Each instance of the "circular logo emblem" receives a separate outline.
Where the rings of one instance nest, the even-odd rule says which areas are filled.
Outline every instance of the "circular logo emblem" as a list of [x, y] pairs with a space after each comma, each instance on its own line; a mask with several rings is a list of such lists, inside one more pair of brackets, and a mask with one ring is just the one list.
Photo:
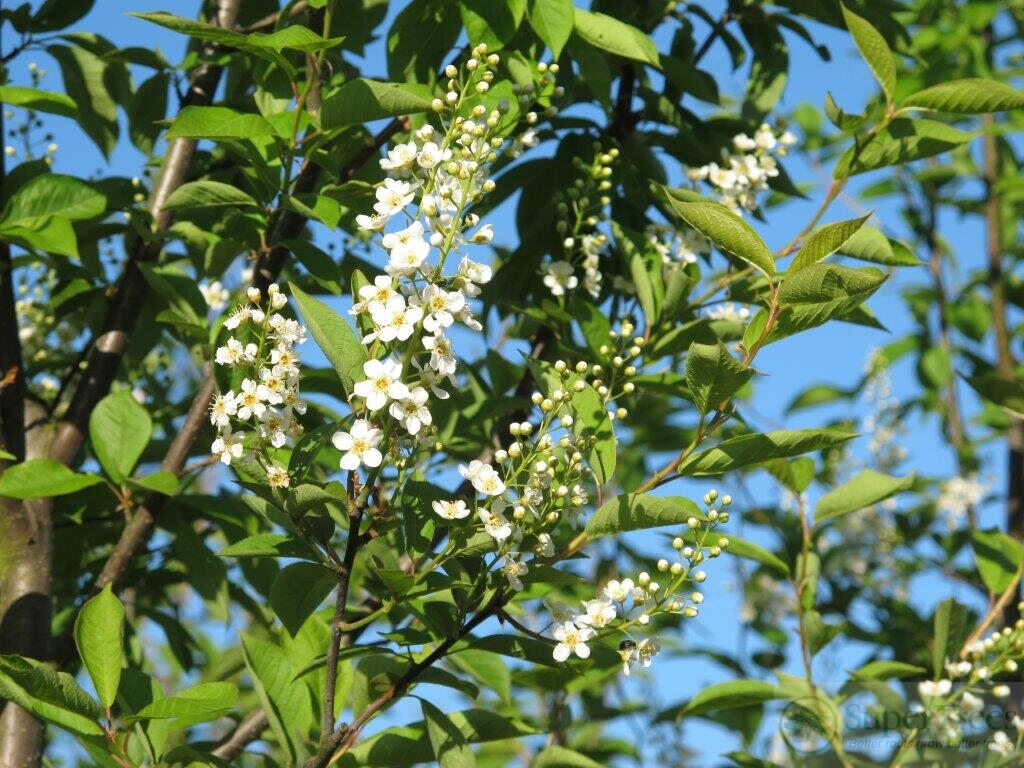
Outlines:
[[798, 753], [808, 755], [822, 753], [828, 749], [832, 740], [839, 734], [839, 714], [832, 702], [822, 698], [807, 696], [791, 701], [781, 714], [780, 732], [783, 739], [789, 747]]

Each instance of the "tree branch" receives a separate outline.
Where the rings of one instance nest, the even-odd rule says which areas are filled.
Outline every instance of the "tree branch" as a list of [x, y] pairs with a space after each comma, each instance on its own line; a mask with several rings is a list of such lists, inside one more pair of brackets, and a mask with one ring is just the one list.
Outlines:
[[240, 721], [226, 739], [212, 751], [212, 755], [223, 760], [231, 761], [240, 755], [248, 745], [257, 740], [269, 724], [268, 718], [262, 709], [257, 709], [250, 713]]
[[[51, 457], [65, 464], [72, 464], [85, 441], [89, 417], [98, 402], [107, 394], [116, 375], [148, 295], [148, 284], [139, 265], [156, 261], [161, 249], [158, 239], [149, 242], [139, 239], [128, 259], [102, 327], [89, 354], [86, 368], [58, 427], [51, 451]], [[158, 233], [166, 230], [171, 220], [171, 212], [164, 209], [165, 200], [185, 181], [196, 146], [196, 140], [178, 138], [170, 143], [149, 200], [149, 208], [153, 221], [153, 231]], [[183, 106], [209, 104], [220, 80], [222, 67], [206, 63], [194, 73]], [[216, 23], [224, 27], [233, 27], [241, 0], [219, 0]], [[217, 53], [217, 44], [204, 43], [205, 58], [210, 59]]]
[[[17, 317], [13, 267], [11, 257], [10, 244], [6, 241], [0, 241], [0, 447], [15, 456], [15, 461], [23, 461], [25, 454], [24, 402], [27, 389]], [[0, 158], [0, 189], [5, 186], [5, 162]], [[5, 135], [2, 111], [0, 111], [0, 136]]]

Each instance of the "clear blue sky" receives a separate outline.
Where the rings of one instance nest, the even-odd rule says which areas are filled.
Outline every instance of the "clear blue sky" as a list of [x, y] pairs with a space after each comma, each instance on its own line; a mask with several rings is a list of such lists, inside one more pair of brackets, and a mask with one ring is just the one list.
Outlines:
[[[900, 336], [911, 325], [898, 294], [904, 286], [927, 281], [925, 270], [903, 269], [872, 298], [869, 305], [893, 334], [837, 323], [767, 347], [759, 357], [756, 366], [767, 375], [758, 379], [754, 401], [744, 412], [760, 430], [819, 425], [825, 416], [848, 415], [848, 407], [817, 410], [787, 418], [783, 410], [797, 391], [814, 382], [829, 382], [848, 387], [860, 378], [869, 350]], [[792, 68], [781, 111], [787, 111], [806, 101], [820, 106], [827, 88], [833, 91], [847, 110], [857, 110], [875, 85], [844, 33], [811, 24], [812, 34], [832, 51], [832, 61], [824, 64], [803, 41], [790, 37]], [[168, 10], [188, 17], [194, 14], [199, 2], [103, 0], [75, 29], [100, 33], [117, 45], [159, 48], [172, 63], [181, 59], [184, 39], [173, 33], [124, 14], [131, 11]], [[699, 619], [689, 624], [684, 643], [736, 649], [740, 636], [738, 578], [728, 557], [711, 564], [705, 606]], [[87, 177], [99, 170], [129, 177], [139, 175], [145, 158], [124, 139], [108, 164], [68, 119], [48, 119], [59, 146], [54, 170]], [[646, 683], [641, 676], [624, 683], [635, 696], [648, 695], [644, 685], [653, 685], [653, 696], [667, 705], [682, 700], [709, 682], [727, 678], [728, 673], [704, 661], [659, 659]], [[785, 163], [795, 181], [816, 183], [808, 201], [795, 201], [772, 210], [760, 231], [772, 247], [782, 246], [808, 220], [827, 183], [828, 170], [814, 169], [797, 156]], [[932, 421], [918, 421], [916, 414], [907, 425], [905, 446], [910, 457], [903, 469], [943, 477], [953, 471], [953, 455]], [[957, 252], [962, 276], [980, 264], [982, 233], [977, 222], [961, 222], [948, 215], [943, 218], [943, 233]], [[725, 48], [718, 43], [701, 64], [715, 75], [724, 94], [742, 95], [746, 72], [731, 73]], [[837, 644], [821, 654], [817, 662], [821, 680], [841, 680], [843, 670], [857, 665], [856, 651]], [[27, 62], [34, 61], [50, 72], [41, 87], [60, 90], [59, 67], [44, 53], [24, 53], [12, 64], [14, 83], [28, 84]], [[921, 611], [957, 590], [953, 585], [929, 581], [914, 584], [913, 600]], [[514, 213], [507, 205], [492, 217], [499, 243], [514, 245]], [[916, 391], [913, 369], [906, 361], [892, 370], [896, 397], [907, 397]], [[1003, 482], [1003, 446], [987, 447], [984, 476], [991, 476], [998, 490]], [[386, 76], [381, 42], [367, 48], [366, 74]], [[891, 234], [902, 234], [893, 207], [883, 202], [874, 208], [884, 229]], [[759, 503], [771, 502], [777, 496], [773, 484], [760, 477], [749, 484]], [[732, 747], [727, 741], [707, 741], [704, 737], [717, 730], [710, 726], [688, 727], [691, 735], [705, 744], [722, 744], [721, 753]], [[848, 218], [862, 211], [839, 200], [824, 221]], [[982, 509], [982, 524], [999, 524], [1001, 501]], [[670, 490], [697, 498], [706, 491], [706, 484], [683, 484]], [[418, 707], [397, 708], [387, 720], [418, 719]], [[745, 498], [726, 482], [719, 491], [735, 495], [740, 510]], [[969, 390], [961, 390], [969, 414], [976, 405]], [[873, 180], [869, 174], [852, 185], [852, 194]], [[224, 627], [209, 627], [225, 641], [233, 639]], [[866, 438], [860, 439], [857, 450], [865, 451]], [[148, 74], [136, 71], [136, 84]], [[303, 354], [319, 364], [308, 348]], [[713, 13], [721, 3], [715, 2], [707, 9]], [[657, 541], [648, 537], [640, 539], [645, 545]], [[392, 16], [402, 4], [392, 2]], [[679, 179], [678, 169], [669, 169]]]

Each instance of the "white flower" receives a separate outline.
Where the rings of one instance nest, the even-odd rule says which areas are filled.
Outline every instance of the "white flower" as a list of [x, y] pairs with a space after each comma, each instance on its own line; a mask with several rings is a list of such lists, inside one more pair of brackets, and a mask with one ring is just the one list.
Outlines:
[[459, 465], [459, 471], [462, 477], [470, 481], [475, 489], [482, 494], [493, 496], [500, 496], [505, 490], [505, 485], [498, 473], [493, 467], [478, 460], [473, 460], [468, 467], [464, 465]]
[[993, 739], [989, 744], [988, 748], [1003, 757], [1009, 757], [1013, 752], [1015, 748], [1014, 742], [1010, 740], [1006, 733], [1000, 730], [995, 732]]
[[371, 215], [360, 214], [355, 217], [356, 224], [359, 229], [365, 231], [382, 231], [389, 218], [376, 213]]
[[634, 591], [634, 582], [628, 578], [620, 582], [617, 580], [610, 580], [604, 589], [604, 593], [607, 598], [614, 602], [625, 602]]
[[543, 282], [553, 296], [564, 296], [567, 290], [571, 290], [578, 286], [578, 279], [575, 275], [573, 265], [566, 261], [555, 261], [542, 266], [541, 270], [544, 274]]
[[277, 376], [281, 376], [288, 377], [299, 373], [299, 356], [290, 346], [284, 345], [280, 345], [271, 350], [271, 362], [273, 366], [273, 373]]
[[389, 218], [403, 209], [414, 199], [411, 185], [406, 182], [388, 178], [381, 187], [377, 188], [375, 194], [377, 201], [374, 205], [374, 210], [382, 217]]
[[412, 334], [423, 315], [422, 308], [414, 306], [407, 306], [405, 300], [400, 295], [395, 295], [383, 306], [375, 304], [371, 312], [371, 318], [377, 330], [373, 333], [367, 334], [362, 343], [372, 343], [375, 338], [387, 343], [395, 340], [406, 341]]
[[286, 384], [283, 371], [275, 368], [262, 368], [260, 371], [260, 385], [258, 389], [259, 395], [265, 402], [275, 405], [283, 402], [283, 394], [286, 388]]
[[283, 414], [279, 413], [272, 409], [267, 409], [261, 420], [260, 433], [263, 438], [268, 440], [273, 447], [278, 448], [282, 447], [286, 442], [286, 433], [290, 426], [290, 415]]
[[616, 616], [616, 612], [611, 603], [603, 600], [591, 600], [583, 603], [585, 610], [576, 620], [578, 624], [600, 628], [605, 626], [610, 622], [614, 620]]
[[733, 145], [736, 150], [746, 152], [756, 149], [757, 145], [756, 141], [748, 136], [744, 133], [740, 133], [733, 137]]
[[478, 515], [484, 524], [485, 532], [497, 541], [499, 545], [512, 534], [512, 528], [507, 519], [500, 512], [484, 509], [478, 510]]
[[209, 308], [217, 312], [222, 311], [227, 304], [230, 297], [230, 292], [218, 281], [208, 283], [204, 282], [199, 283], [199, 289]]
[[422, 342], [425, 349], [431, 352], [429, 366], [441, 376], [451, 376], [457, 368], [457, 361], [451, 341], [441, 331], [437, 331], [433, 336], [424, 336]]
[[285, 488], [289, 487], [290, 479], [287, 469], [276, 464], [271, 464], [266, 471], [268, 484], [273, 488]]
[[586, 659], [590, 657], [590, 647], [585, 643], [596, 635], [589, 627], [580, 627], [570, 621], [556, 627], [554, 631], [555, 638], [558, 642], [553, 651], [553, 657], [556, 661], [565, 662], [574, 652], [579, 658]]
[[754, 140], [758, 148], [767, 151], [773, 150], [777, 144], [777, 140], [773, 131], [769, 125], [766, 123], [761, 125], [755, 133]]
[[961, 701], [961, 707], [964, 712], [969, 715], [975, 715], [981, 712], [984, 708], [984, 701], [968, 691], [964, 691]]
[[390, 414], [402, 424], [410, 434], [414, 435], [418, 434], [423, 426], [429, 426], [432, 422], [432, 416], [425, 404], [428, 398], [428, 392], [422, 387], [416, 387], [409, 392], [408, 396], [398, 401], [392, 402], [389, 410]]
[[555, 545], [549, 533], [539, 533], [537, 536], [537, 544], [535, 547], [535, 552], [542, 557], [553, 557], [555, 553]]
[[389, 250], [389, 261], [386, 267], [388, 274], [398, 274], [409, 275], [416, 272], [430, 253], [430, 244], [423, 239], [424, 230], [421, 221], [414, 221], [410, 226], [397, 232], [387, 234], [382, 239], [382, 245]]
[[432, 508], [440, 517], [449, 520], [463, 519], [469, 515], [470, 511], [467, 507], [466, 502], [462, 500], [456, 500], [452, 501], [436, 501], [432, 502]]
[[225, 365], [235, 365], [241, 362], [252, 362], [255, 358], [257, 347], [253, 342], [245, 345], [236, 339], [230, 338], [226, 345], [217, 349], [215, 357], [215, 363]]
[[487, 265], [476, 262], [464, 257], [460, 264], [459, 274], [472, 283], [481, 284], [486, 284], [492, 279], [492, 269]]
[[226, 393], [216, 395], [211, 406], [211, 413], [210, 420], [213, 425], [217, 427], [223, 427], [228, 426], [231, 417], [237, 413], [237, 406], [235, 400], [235, 395], [231, 390]]
[[354, 385], [354, 395], [364, 398], [367, 408], [373, 412], [384, 407], [389, 399], [400, 400], [408, 396], [408, 389], [405, 384], [401, 382], [402, 366], [400, 362], [392, 358], [382, 360], [369, 360], [364, 364], [363, 369], [366, 379]]
[[219, 455], [220, 461], [226, 465], [230, 465], [233, 458], [240, 458], [243, 451], [243, 441], [245, 436], [244, 432], [239, 431], [233, 432], [227, 429], [217, 437], [212, 444], [211, 451], [214, 455]]
[[938, 681], [925, 681], [918, 684], [918, 691], [921, 696], [934, 698], [946, 696], [951, 691], [952, 685], [951, 681], [947, 679], [943, 679]]
[[399, 144], [388, 152], [387, 158], [382, 158], [378, 163], [383, 170], [390, 171], [405, 172], [411, 169], [413, 164], [416, 160], [417, 154], [417, 146], [415, 142], [411, 141], [407, 143]]
[[493, 240], [494, 234], [493, 225], [489, 224], [486, 224], [479, 229], [472, 237], [472, 242], [476, 244], [483, 245], [490, 244]]
[[363, 286], [359, 290], [360, 301], [354, 304], [349, 314], [358, 314], [364, 311], [372, 313], [378, 307], [383, 308], [392, 298], [400, 296], [393, 288], [393, 279], [386, 275], [380, 275], [375, 278], [374, 283]]
[[549, 601], [545, 600], [544, 603], [551, 615], [555, 623], [559, 624], [563, 624], [567, 622], [574, 623], [575, 615], [570, 607], [564, 601]]
[[523, 588], [523, 583], [520, 577], [524, 575], [528, 572], [528, 566], [524, 563], [518, 562], [510, 555], [506, 555], [503, 559], [502, 566], [502, 570], [508, 580], [509, 584], [514, 591], [521, 591]]
[[622, 653], [623, 657], [623, 673], [627, 676], [629, 676], [632, 664], [638, 662], [645, 668], [650, 667], [653, 657], [659, 653], [661, 649], [659, 644], [655, 638], [645, 638], [638, 643]]
[[433, 333], [440, 329], [449, 327], [454, 321], [454, 315], [462, 311], [466, 303], [464, 294], [458, 291], [450, 292], [439, 286], [431, 284], [426, 286], [418, 297], [414, 297], [412, 301], [422, 307], [425, 313], [423, 325], [426, 331]]
[[332, 436], [332, 442], [337, 449], [345, 452], [340, 461], [340, 468], [349, 471], [357, 469], [361, 464], [371, 468], [379, 467], [384, 457], [378, 448], [383, 436], [382, 430], [375, 428], [366, 419], [356, 419], [348, 432], [338, 431]]
[[439, 163], [451, 157], [451, 151], [447, 150], [441, 151], [440, 147], [435, 143], [431, 141], [427, 141], [423, 145], [416, 159], [420, 167], [428, 170], [434, 167]]
[[945, 669], [951, 678], [964, 677], [970, 674], [973, 665], [968, 661], [961, 661], [959, 662], [947, 662], [945, 665]]
[[996, 698], [1006, 698], [1010, 695], [1011, 691], [1010, 686], [1003, 684], [993, 686], [992, 693]]
[[249, 319], [250, 315], [250, 308], [243, 306], [238, 306], [224, 322], [224, 327], [230, 330], [234, 330], [243, 322]]
[[237, 414], [238, 418], [244, 421], [252, 417], [261, 418], [266, 410], [266, 406], [263, 402], [261, 387], [254, 380], [247, 378], [241, 382], [241, 392], [236, 396]]

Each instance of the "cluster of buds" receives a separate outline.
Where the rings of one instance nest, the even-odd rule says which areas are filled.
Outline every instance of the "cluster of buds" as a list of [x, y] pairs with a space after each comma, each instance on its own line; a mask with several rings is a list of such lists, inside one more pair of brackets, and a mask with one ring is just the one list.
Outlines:
[[[7, 139], [17, 140], [22, 144], [25, 161], [29, 161], [37, 158], [37, 153], [42, 154], [42, 160], [48, 165], [52, 165], [59, 146], [55, 143], [53, 134], [47, 132], [40, 137], [37, 130], [43, 127], [43, 122], [35, 109], [27, 108], [24, 114], [24, 120], [18, 125], [7, 129]], [[47, 72], [33, 61], [27, 65], [32, 88], [38, 89]], [[4, 153], [6, 157], [16, 157], [19, 149], [12, 144], [5, 144]], [[15, 114], [11, 109], [4, 109], [4, 120], [14, 120]]]
[[560, 297], [579, 286], [580, 281], [576, 273], [578, 267], [583, 269], [582, 286], [592, 298], [597, 299], [601, 291], [602, 279], [600, 260], [609, 242], [607, 235], [599, 230], [600, 225], [608, 219], [608, 207], [611, 203], [613, 165], [620, 155], [617, 147], [604, 151], [600, 142], [594, 142], [594, 160], [588, 164], [578, 157], [573, 158], [574, 166], [584, 172], [581, 178], [576, 179], [557, 206], [558, 220], [556, 225], [557, 231], [562, 240], [563, 258], [542, 264], [543, 282], [553, 296]]
[[[643, 351], [647, 341], [641, 336], [634, 336], [636, 328], [629, 320], [623, 320], [618, 330], [609, 331], [608, 343], [599, 346], [598, 353], [603, 357], [602, 361], [591, 364], [585, 372], [590, 382], [607, 407], [622, 397], [631, 395], [637, 390], [634, 380], [643, 362]], [[622, 406], [608, 407], [609, 418], [622, 420], [628, 416], [628, 410]]]
[[628, 675], [635, 664], [648, 668], [660, 649], [659, 639], [650, 635], [638, 639], [632, 634], [641, 632], [660, 614], [673, 614], [688, 618], [696, 618], [705, 597], [699, 586], [707, 581], [707, 573], [700, 566], [710, 559], [718, 557], [729, 545], [728, 538], [714, 534], [718, 528], [728, 522], [731, 499], [712, 490], [704, 496], [705, 512], [701, 517], [695, 515], [687, 518], [685, 530], [673, 540], [673, 561], [663, 557], [657, 563], [658, 577], [644, 571], [631, 578], [607, 581], [597, 597], [582, 602], [582, 611], [574, 611], [562, 602], [548, 605], [553, 619], [553, 634], [556, 641], [552, 656], [558, 661], [565, 661], [571, 657], [588, 658], [590, 654], [589, 642], [616, 634], [625, 636], [618, 645], [624, 674]]

